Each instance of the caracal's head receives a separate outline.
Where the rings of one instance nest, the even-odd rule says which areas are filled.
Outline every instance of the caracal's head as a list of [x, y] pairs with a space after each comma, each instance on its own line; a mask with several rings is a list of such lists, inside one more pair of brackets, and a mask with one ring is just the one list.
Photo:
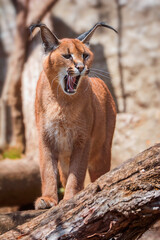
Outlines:
[[[56, 80], [60, 85], [65, 94], [72, 95], [76, 93], [79, 86], [82, 80], [82, 77], [87, 75], [89, 73], [89, 69], [91, 64], [93, 60], [93, 54], [88, 47], [79, 40], [77, 39], [62, 39], [59, 44], [55, 50], [51, 52], [45, 60], [43, 66], [45, 73], [46, 71], [48, 76], [50, 72], [51, 78], [51, 85], [52, 83], [54, 88], [55, 84]], [[49, 71], [47, 70], [49, 65], [50, 65]]]
[[41, 31], [41, 36], [45, 52], [47, 54], [43, 65], [44, 70], [50, 82], [51, 86], [55, 86], [55, 83], [58, 83], [57, 87], [60, 85], [62, 89], [65, 94], [72, 95], [76, 93], [79, 86], [83, 77], [88, 75], [90, 67], [92, 63], [93, 59], [93, 54], [89, 47], [89, 41], [97, 27], [101, 26], [109, 28], [116, 32], [116, 30], [110, 26], [105, 24], [101, 22], [102, 23], [98, 23], [88, 31], [84, 33], [75, 39], [67, 39], [67, 38], [59, 40], [44, 24], [38, 24], [32, 25], [30, 29], [32, 31], [37, 27], [39, 27]]

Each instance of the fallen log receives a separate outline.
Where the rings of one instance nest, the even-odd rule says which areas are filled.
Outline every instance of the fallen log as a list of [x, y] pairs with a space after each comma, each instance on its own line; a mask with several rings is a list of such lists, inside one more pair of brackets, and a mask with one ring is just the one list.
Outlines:
[[90, 239], [104, 239], [129, 240], [136, 239], [140, 236], [156, 221], [160, 218], [160, 143], [140, 153], [134, 158], [130, 159], [117, 168], [102, 176], [78, 194], [72, 199], [68, 201], [61, 201], [58, 206], [52, 208], [41, 214], [37, 217], [7, 232], [0, 237], [0, 240], [9, 239], [46, 239], [50, 240], [79, 239], [83, 240]]
[[41, 183], [40, 176], [38, 160], [37, 162], [35, 156], [35, 160], [26, 158], [17, 160], [11, 160], [9, 159], [0, 161], [0, 206], [11, 206], [18, 205], [20, 206], [29, 204], [35, 201], [35, 200], [41, 193]]
[[35, 210], [32, 210], [28, 211], [19, 211], [11, 213], [4, 214], [0, 214], [0, 234], [2, 234], [18, 226], [18, 225], [22, 225], [22, 224], [31, 220], [31, 219], [36, 217], [45, 212], [46, 210], [37, 211]]

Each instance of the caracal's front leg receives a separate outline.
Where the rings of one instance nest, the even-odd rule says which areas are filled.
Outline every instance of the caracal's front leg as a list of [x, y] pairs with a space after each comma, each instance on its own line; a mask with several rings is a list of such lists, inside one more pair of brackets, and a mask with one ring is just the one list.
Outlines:
[[53, 154], [53, 145], [51, 149], [50, 145], [43, 141], [43, 139], [40, 139], [39, 145], [40, 155], [40, 168], [42, 187], [42, 196], [37, 199], [35, 203], [35, 209], [42, 209], [49, 208], [53, 206], [58, 204], [57, 187], [57, 167], [58, 153], [57, 155], [55, 150]]
[[69, 172], [64, 197], [65, 200], [67, 200], [71, 198], [77, 193], [84, 188], [84, 181], [86, 173], [89, 155], [89, 143], [87, 142], [85, 146], [78, 146], [74, 147], [71, 157]]

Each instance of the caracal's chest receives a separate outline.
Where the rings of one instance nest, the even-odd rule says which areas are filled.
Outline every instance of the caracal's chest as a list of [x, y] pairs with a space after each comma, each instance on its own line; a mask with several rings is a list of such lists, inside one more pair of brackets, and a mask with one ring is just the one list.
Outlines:
[[50, 141], [54, 142], [54, 145], [57, 149], [59, 153], [64, 153], [69, 155], [72, 151], [74, 144], [81, 144], [85, 141], [86, 137], [85, 124], [81, 118], [80, 116], [75, 116], [77, 115], [73, 113], [68, 111], [68, 112], [60, 107], [59, 105], [55, 103], [52, 107], [48, 108], [45, 115], [45, 132], [48, 137]]

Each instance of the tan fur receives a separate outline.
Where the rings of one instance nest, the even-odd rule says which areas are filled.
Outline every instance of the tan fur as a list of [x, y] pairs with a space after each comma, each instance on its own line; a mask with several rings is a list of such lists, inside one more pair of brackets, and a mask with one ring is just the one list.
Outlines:
[[[43, 66], [43, 71], [40, 76], [37, 86], [35, 106], [36, 121], [39, 135], [40, 166], [42, 185], [42, 197], [38, 198], [35, 205], [36, 209], [45, 208], [50, 207], [58, 203], [57, 190], [57, 173], [59, 167], [60, 177], [65, 190], [64, 199], [70, 199], [78, 192], [83, 189], [84, 180], [87, 167], [92, 181], [94, 181], [103, 174], [110, 170], [111, 150], [112, 139], [115, 126], [116, 111], [114, 102], [110, 93], [103, 81], [97, 78], [89, 78], [87, 74], [93, 60], [93, 54], [87, 46], [78, 39], [62, 39], [60, 45], [46, 57]], [[75, 93], [70, 95], [64, 92], [60, 83], [62, 81], [66, 71], [70, 68], [70, 75], [77, 74], [76, 62], [78, 63], [82, 71], [78, 86]], [[73, 56], [72, 60], [63, 58], [63, 54], [67, 54], [68, 50]], [[82, 56], [84, 52], [90, 55], [85, 61]], [[82, 70], [85, 66], [84, 72]]]

